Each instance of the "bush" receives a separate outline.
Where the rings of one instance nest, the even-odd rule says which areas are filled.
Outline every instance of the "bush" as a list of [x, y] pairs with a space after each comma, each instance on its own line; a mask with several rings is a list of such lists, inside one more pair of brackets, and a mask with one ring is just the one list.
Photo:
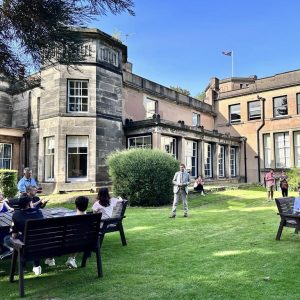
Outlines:
[[8, 198], [12, 198], [15, 197], [18, 191], [17, 184], [17, 171], [15, 170], [0, 169], [0, 189], [4, 195], [4, 196]]
[[296, 191], [297, 191], [298, 187], [299, 185], [300, 187], [300, 183], [299, 174], [300, 170], [296, 168], [292, 168], [291, 170], [287, 172], [289, 188], [289, 190]]
[[109, 175], [111, 176], [113, 183], [113, 191], [115, 195], [118, 195], [129, 200], [130, 205], [135, 206], [158, 206], [171, 203], [173, 194], [172, 189], [173, 188], [172, 181], [174, 174], [179, 168], [179, 163], [175, 158], [168, 154], [159, 150], [143, 149], [133, 149], [111, 153], [108, 158], [107, 162], [109, 169]]

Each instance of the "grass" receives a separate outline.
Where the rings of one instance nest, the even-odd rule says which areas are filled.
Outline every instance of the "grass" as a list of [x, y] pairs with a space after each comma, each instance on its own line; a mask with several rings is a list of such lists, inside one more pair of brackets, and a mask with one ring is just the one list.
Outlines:
[[[299, 299], [300, 289], [297, 276], [300, 271], [300, 258], [299, 254], [300, 236], [294, 234], [292, 229], [284, 229], [281, 241], [274, 241], [280, 219], [276, 214], [275, 203], [266, 202], [266, 193], [262, 187], [242, 190], [230, 190], [209, 195], [204, 198], [194, 194], [190, 198], [190, 218], [183, 218], [181, 205], [176, 219], [169, 219], [170, 207], [156, 208], [128, 208], [124, 225], [128, 246], [122, 248], [118, 233], [108, 234], [103, 243], [102, 253], [104, 276], [101, 280], [96, 277], [96, 263], [94, 257], [89, 260], [85, 269], [69, 270], [63, 265], [67, 257], [57, 258], [57, 266], [53, 268], [43, 266], [43, 275], [37, 278], [30, 273], [31, 265], [27, 267], [29, 271], [25, 277], [25, 291], [28, 299], [205, 299]], [[0, 276], [0, 299], [18, 298], [18, 283], [8, 283], [9, 261], [1, 261], [0, 270], [6, 271], [6, 275]], [[73, 207], [72, 201], [77, 194], [51, 196], [51, 205]], [[280, 196], [277, 191], [275, 196]]]

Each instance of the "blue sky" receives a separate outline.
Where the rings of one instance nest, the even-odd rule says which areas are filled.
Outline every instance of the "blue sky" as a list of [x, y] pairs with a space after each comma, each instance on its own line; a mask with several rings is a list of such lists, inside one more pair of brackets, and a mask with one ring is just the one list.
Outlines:
[[[135, 8], [136, 16], [132, 17], [124, 13], [116, 16], [108, 15], [100, 18], [88, 26], [100, 28], [109, 34], [116, 32], [121, 32], [121, 38], [128, 47], [128, 60], [133, 63], [133, 72], [139, 75], [167, 86], [180, 86], [191, 91], [193, 96], [205, 89], [211, 77], [226, 78], [231, 76], [231, 58], [223, 55], [222, 50], [234, 50], [234, 76], [244, 76], [255, 75], [263, 77], [300, 68], [300, 30], [300, 0], [267, 0], [237, 1], [229, 0], [225, 1], [193, 0], [186, 1], [172, 0], [135, 0]], [[126, 34], [129, 35], [126, 43]]]

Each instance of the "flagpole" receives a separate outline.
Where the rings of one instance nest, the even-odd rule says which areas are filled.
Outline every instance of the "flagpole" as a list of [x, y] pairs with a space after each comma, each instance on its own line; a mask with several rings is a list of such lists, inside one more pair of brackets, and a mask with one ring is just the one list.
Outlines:
[[233, 64], [233, 58], [234, 54], [232, 49], [231, 54], [231, 56], [232, 60], [231, 58], [232, 62], [232, 78], [234, 73]]

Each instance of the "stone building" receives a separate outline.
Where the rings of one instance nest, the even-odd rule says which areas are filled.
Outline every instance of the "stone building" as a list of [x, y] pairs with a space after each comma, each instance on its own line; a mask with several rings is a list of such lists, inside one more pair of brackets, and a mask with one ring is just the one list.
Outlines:
[[[30, 89], [15, 83], [8, 83], [4, 78], [0, 78], [0, 168], [18, 169], [21, 175], [23, 167], [28, 166], [32, 167], [34, 175], [47, 191], [89, 190], [98, 186], [110, 184], [107, 172], [106, 157], [112, 151], [120, 149], [139, 147], [157, 148], [170, 154], [186, 164], [192, 176], [204, 175], [206, 181], [219, 182], [257, 181], [257, 160], [255, 156], [262, 157], [257, 151], [255, 127], [259, 128], [263, 121], [262, 112], [259, 120], [256, 104], [250, 104], [252, 114], [258, 118], [251, 120], [245, 119], [247, 115], [243, 110], [249, 101], [256, 100], [258, 92], [260, 97], [268, 98], [268, 91], [262, 90], [268, 87], [273, 92], [272, 79], [242, 78], [233, 78], [221, 81], [215, 78], [211, 80], [207, 89], [205, 102], [179, 93], [169, 88], [141, 77], [132, 72], [132, 66], [127, 60], [127, 47], [117, 40], [97, 29], [82, 28], [77, 30], [84, 41], [83, 51], [86, 59], [70, 68], [63, 65], [43, 66], [40, 71], [40, 82]], [[268, 152], [271, 165], [275, 155], [263, 145], [271, 145], [273, 140], [280, 138], [272, 132], [273, 128], [266, 122], [259, 132], [261, 153]], [[282, 92], [279, 96], [291, 97], [288, 92]], [[238, 103], [240, 103], [240, 121], [238, 117]], [[288, 89], [292, 92], [292, 84], [287, 83]], [[288, 123], [293, 119], [286, 118]], [[265, 165], [261, 162], [262, 171]], [[228, 120], [230, 110], [232, 116]]]

